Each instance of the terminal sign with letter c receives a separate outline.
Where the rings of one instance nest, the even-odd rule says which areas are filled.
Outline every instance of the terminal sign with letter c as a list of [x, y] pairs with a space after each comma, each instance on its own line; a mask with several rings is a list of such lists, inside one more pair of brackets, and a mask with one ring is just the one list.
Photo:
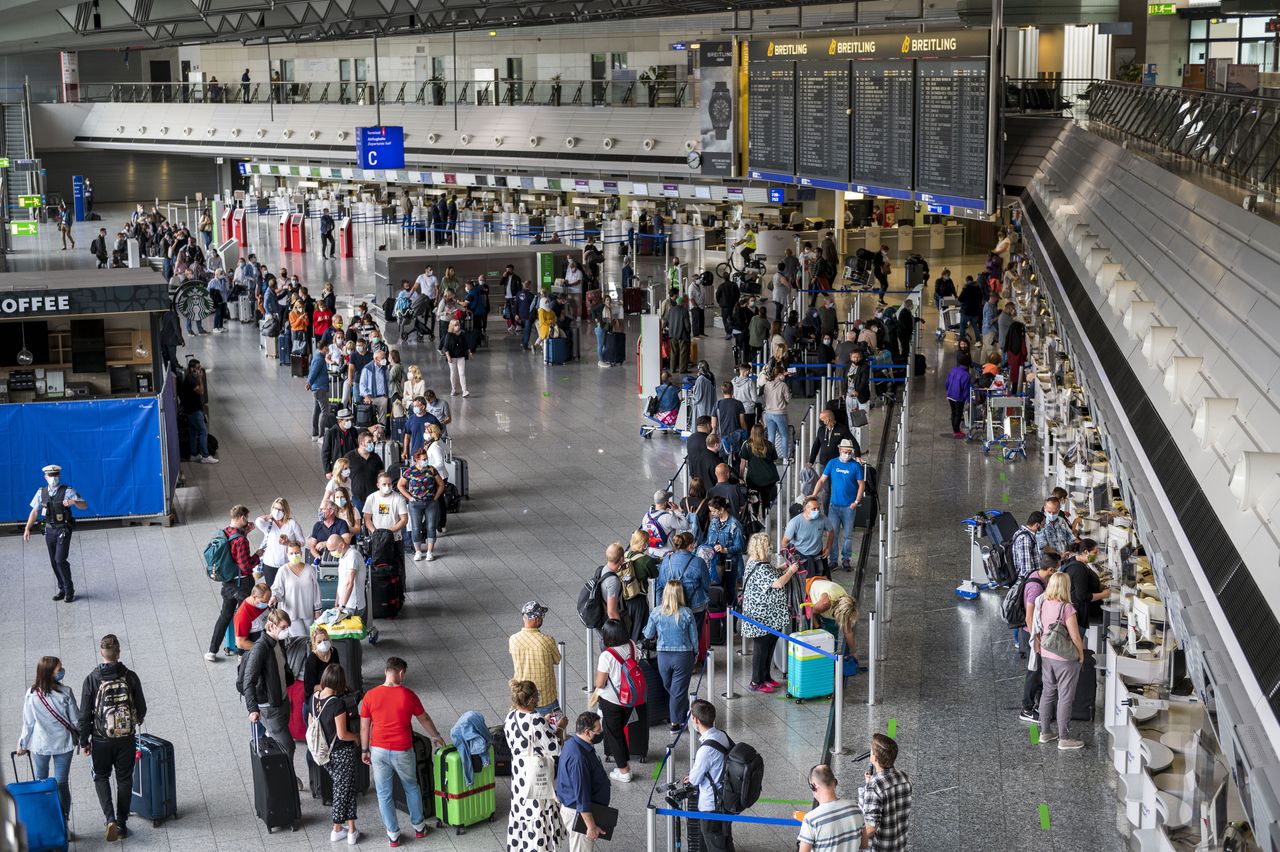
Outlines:
[[359, 167], [365, 169], [401, 169], [405, 167], [404, 131], [402, 126], [380, 126], [376, 127], [356, 127], [356, 142], [358, 162]]

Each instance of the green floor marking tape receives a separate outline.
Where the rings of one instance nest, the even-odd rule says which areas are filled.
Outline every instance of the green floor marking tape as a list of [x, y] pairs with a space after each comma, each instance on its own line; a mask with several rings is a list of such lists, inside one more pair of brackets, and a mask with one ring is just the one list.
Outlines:
[[543, 397], [550, 397], [551, 395], [552, 394], [548, 391], [544, 391], [543, 395], [545, 396]]
[[1035, 745], [1039, 743], [1040, 732], [1039, 731], [1038, 725], [1033, 723], [1029, 727], [1029, 731], [1031, 744]]
[[791, 805], [807, 808], [812, 806], [812, 800], [793, 800], [777, 799], [759, 798], [756, 803]]
[[653, 771], [651, 775], [651, 780], [657, 781], [663, 771], [663, 767], [662, 763], [655, 766]]
[[1043, 803], [1039, 805], [1040, 820], [1041, 828], [1046, 831], [1050, 829], [1050, 824], [1049, 809], [1047, 804]]
[[999, 476], [999, 480], [1001, 481], [1005, 481], [1007, 477], [1006, 473], [1000, 471]]
[[897, 723], [896, 719], [889, 719], [887, 726], [887, 735], [892, 739], [896, 740], [897, 728]]

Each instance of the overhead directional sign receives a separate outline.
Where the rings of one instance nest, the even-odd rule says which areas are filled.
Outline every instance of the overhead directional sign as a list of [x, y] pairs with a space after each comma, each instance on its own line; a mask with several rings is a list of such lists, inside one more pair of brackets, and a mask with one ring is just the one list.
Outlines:
[[38, 235], [38, 221], [14, 221], [9, 223], [11, 236], [34, 236]]
[[402, 126], [381, 126], [379, 127], [356, 127], [357, 154], [360, 168], [368, 169], [400, 169], [405, 167], [404, 131]]
[[19, 195], [19, 208], [39, 208], [42, 204], [42, 195]]

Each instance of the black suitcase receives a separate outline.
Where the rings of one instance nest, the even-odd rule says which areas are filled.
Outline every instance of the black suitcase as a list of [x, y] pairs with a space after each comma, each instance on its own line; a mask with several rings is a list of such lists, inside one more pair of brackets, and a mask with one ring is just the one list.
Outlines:
[[338, 662], [342, 667], [347, 685], [354, 695], [356, 700], [362, 697], [365, 691], [363, 683], [362, 668], [362, 646], [361, 641], [353, 638], [331, 640], [338, 657]]
[[871, 529], [876, 525], [879, 513], [878, 508], [878, 475], [876, 469], [867, 464], [864, 468], [864, 473], [866, 482], [862, 500], [854, 511], [853, 525], [854, 529]]
[[496, 777], [512, 777], [512, 755], [509, 744], [506, 739], [504, 725], [491, 726], [489, 730], [493, 748], [495, 772]]
[[669, 695], [663, 682], [655, 659], [643, 657], [639, 660], [639, 665], [644, 675], [646, 687], [646, 705], [648, 709], [648, 722], [650, 726], [669, 723]]
[[269, 832], [289, 825], [293, 831], [297, 831], [301, 822], [301, 808], [296, 777], [290, 757], [275, 741], [261, 732], [260, 725], [254, 725], [254, 733], [250, 748], [256, 815], [267, 825]]
[[[411, 734], [415, 757], [416, 773], [422, 797], [424, 819], [434, 816], [435, 795], [434, 790], [431, 741], [421, 733], [415, 731]], [[405, 791], [398, 774], [392, 772], [392, 791], [396, 809], [409, 814], [409, 809]]]
[[1014, 515], [1009, 512], [1001, 512], [987, 517], [984, 532], [993, 547], [1004, 547], [1009, 545], [1020, 527]]
[[626, 350], [626, 335], [622, 332], [607, 332], [604, 341], [604, 360], [611, 364], [621, 364], [625, 362]]
[[177, 816], [174, 748], [172, 742], [144, 733], [138, 735], [135, 756], [135, 765], [132, 785], [131, 812], [146, 820], [151, 820], [153, 827], [159, 827], [163, 821]]
[[291, 335], [286, 331], [282, 331], [277, 337], [277, 352], [279, 365], [286, 367], [290, 365], [291, 351]]
[[[629, 755], [635, 760], [646, 763], [649, 747], [649, 723], [646, 717], [645, 723], [641, 724], [639, 718], [633, 718], [626, 726], [624, 730], [624, 736], [628, 749]], [[648, 695], [646, 691], [646, 708], [648, 701]]]
[[922, 376], [926, 372], [927, 366], [926, 356], [922, 353], [917, 353], [914, 355], [913, 376]]
[[393, 619], [399, 614], [404, 602], [404, 588], [400, 573], [396, 566], [380, 562], [371, 568], [371, 606], [374, 620]]
[[[309, 787], [311, 791], [312, 798], [320, 800], [322, 804], [327, 807], [332, 806], [332, 779], [328, 769], [315, 763], [309, 751], [305, 751], [309, 777]], [[362, 795], [368, 792], [371, 785], [371, 779], [370, 767], [364, 764], [357, 753], [357, 794]]]
[[355, 428], [366, 428], [372, 425], [375, 421], [376, 409], [372, 404], [356, 403], [354, 406]]
[[291, 377], [300, 378], [306, 378], [309, 371], [309, 366], [308, 357], [304, 354], [291, 354], [290, 360]]
[[709, 626], [710, 644], [723, 647], [726, 641], [726, 632], [727, 618], [725, 588], [721, 585], [710, 585], [709, 590], [709, 600], [706, 618]]
[[705, 318], [704, 309], [696, 307], [690, 309], [691, 329], [691, 336], [696, 337], [703, 336], [705, 332]]
[[1074, 721], [1093, 721], [1095, 717], [1097, 686], [1097, 673], [1095, 656], [1092, 651], [1086, 650], [1084, 662], [1081, 667], [1074, 696], [1071, 718]]

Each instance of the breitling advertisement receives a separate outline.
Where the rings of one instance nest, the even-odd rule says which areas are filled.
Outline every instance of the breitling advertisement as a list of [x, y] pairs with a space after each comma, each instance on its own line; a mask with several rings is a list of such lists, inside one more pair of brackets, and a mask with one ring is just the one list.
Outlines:
[[735, 152], [735, 126], [736, 110], [734, 94], [734, 47], [732, 42], [701, 43], [699, 47], [700, 88], [702, 101], [700, 166], [702, 175], [717, 176], [734, 176]]

